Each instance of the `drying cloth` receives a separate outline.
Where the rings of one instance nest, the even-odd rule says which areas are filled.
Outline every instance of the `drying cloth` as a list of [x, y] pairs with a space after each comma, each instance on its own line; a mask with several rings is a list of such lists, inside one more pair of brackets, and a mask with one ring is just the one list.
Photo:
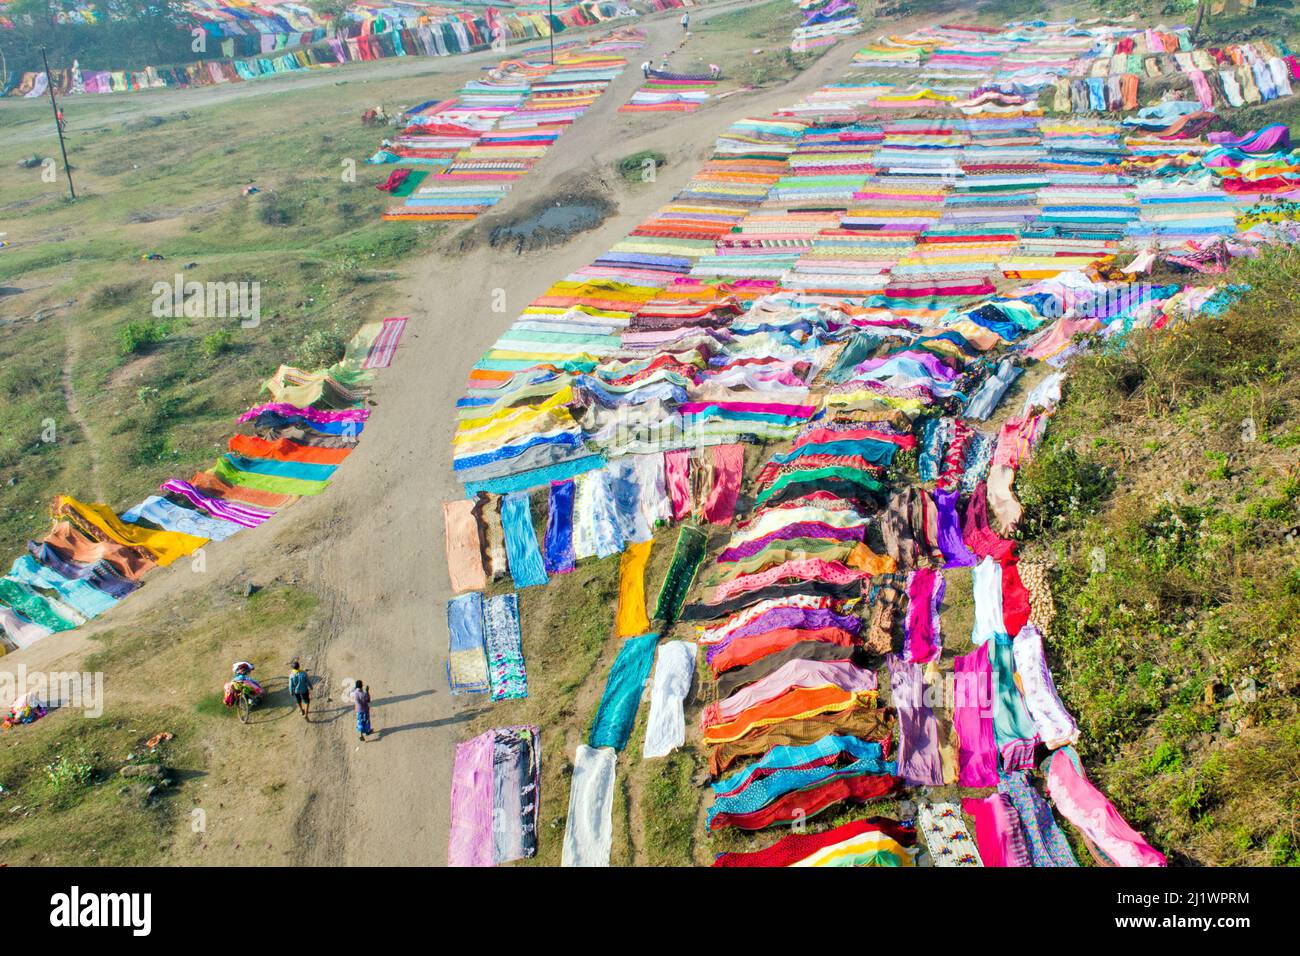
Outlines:
[[982, 865], [975, 843], [965, 825], [960, 808], [956, 804], [946, 803], [922, 804], [918, 809], [918, 831], [928, 846], [933, 865], [937, 867], [978, 867]]
[[503, 497], [501, 507], [501, 519], [504, 532], [510, 572], [517, 589], [546, 584], [548, 580], [533, 526], [529, 495], [525, 492], [514, 492]]
[[482, 607], [484, 636], [492, 700], [518, 699], [528, 697], [527, 678], [523, 656], [517, 594], [510, 593], [484, 599]]
[[1060, 700], [1044, 654], [1041, 634], [1036, 627], [1027, 624], [1014, 639], [1013, 650], [1015, 671], [1024, 695], [1024, 701], [1038, 736], [1047, 747], [1054, 749], [1076, 742], [1079, 734], [1077, 725]]
[[1002, 567], [990, 557], [985, 557], [972, 571], [972, 583], [975, 608], [975, 620], [971, 641], [974, 645], [983, 645], [1003, 632], [1004, 622], [1002, 602]]
[[1071, 823], [1102, 853], [1116, 866], [1166, 866], [1166, 857], [1153, 848], [1124, 820], [1113, 806], [1085, 777], [1073, 747], [1056, 750], [1051, 759], [1048, 771], [1048, 794], [1062, 815]]
[[1015, 810], [1032, 860], [1032, 865], [1036, 867], [1077, 867], [1078, 865], [1065, 836], [1057, 824], [1046, 801], [1031, 785], [1026, 771], [1013, 771], [1003, 775], [998, 785], [999, 791], [1006, 794]]
[[908, 586], [909, 604], [907, 616], [906, 657], [914, 663], [926, 663], [938, 657], [942, 649], [938, 612], [946, 587], [945, 579], [941, 573], [932, 568], [924, 567], [914, 572]]
[[575, 566], [575, 556], [573, 542], [573, 515], [575, 484], [573, 478], [560, 481], [553, 481], [550, 486], [548, 516], [544, 542], [545, 570], [551, 574], [571, 572]]
[[671, 641], [660, 646], [654, 671], [643, 756], [649, 758], [665, 756], [685, 743], [684, 701], [690, 690], [695, 668], [697, 645], [686, 641]]
[[625, 747], [632, 730], [638, 706], [653, 663], [658, 634], [650, 633], [625, 640], [611, 669], [591, 731], [589, 741], [591, 746], [601, 748], [608, 747], [619, 752]]
[[938, 725], [934, 714], [926, 700], [926, 686], [923, 679], [922, 665], [904, 661], [897, 655], [891, 654], [886, 658], [890, 675], [891, 698], [890, 702], [897, 712], [899, 734], [898, 753], [898, 775], [910, 786], [940, 786], [945, 784], [938, 743]]
[[691, 452], [687, 449], [665, 452], [665, 475], [667, 487], [671, 500], [673, 520], [680, 521], [690, 514], [694, 506], [691, 490], [690, 473]]
[[165, 566], [203, 546], [208, 539], [178, 532], [158, 531], [123, 523], [108, 506], [100, 504], [85, 504], [68, 496], [58, 496], [54, 511], [61, 516], [65, 516], [97, 538], [130, 547], [140, 548], [152, 555], [159, 566]]
[[660, 589], [654, 614], [655, 618], [669, 625], [677, 620], [699, 567], [703, 561], [707, 550], [707, 537], [700, 529], [684, 524], [680, 529], [672, 560]]
[[1026, 711], [1020, 691], [1015, 680], [1015, 665], [1011, 638], [1001, 635], [987, 645], [992, 673], [995, 739], [999, 751], [1000, 765], [1003, 770], [1027, 769], [1033, 766], [1034, 749], [1038, 741], [1033, 722]]
[[645, 633], [649, 627], [645, 606], [645, 572], [653, 544], [653, 540], [628, 544], [620, 559], [619, 595], [617, 604], [615, 628], [615, 637], [625, 638]]
[[493, 764], [494, 732], [489, 730], [470, 740], [457, 745], [453, 767], [450, 806], [450, 830], [448, 860], [449, 866], [492, 866], [494, 859], [492, 807], [494, 798]]
[[483, 565], [482, 546], [478, 524], [474, 514], [474, 502], [469, 499], [443, 503], [445, 531], [445, 549], [451, 586], [453, 591], [482, 591], [486, 586], [486, 578]]
[[449, 636], [447, 671], [451, 693], [484, 692], [490, 689], [483, 630], [483, 596], [475, 591], [449, 600], [447, 604], [447, 617]]
[[562, 856], [562, 867], [609, 867], [612, 842], [612, 809], [615, 779], [616, 753], [609, 747], [595, 748], [579, 745], [575, 754]]
[[1027, 867], [1033, 865], [1020, 829], [1019, 820], [1006, 793], [996, 792], [984, 798], [967, 798], [962, 801], [963, 810], [974, 820], [976, 841], [984, 865], [990, 867]]
[[992, 678], [987, 644], [967, 654], [954, 659], [954, 702], [952, 717], [959, 744], [958, 754], [959, 784], [964, 787], [991, 787], [997, 784], [997, 752], [993, 723]]
[[708, 494], [703, 504], [703, 517], [708, 523], [728, 525], [732, 519], [744, 467], [744, 447], [738, 444], [717, 445], [712, 448], [711, 471], [711, 480]]
[[539, 731], [536, 726], [526, 725], [495, 729], [494, 734], [493, 777], [494, 785], [493, 814], [494, 862], [498, 864], [535, 856], [537, 847], [537, 825], [540, 806], [539, 795], [540, 771]]

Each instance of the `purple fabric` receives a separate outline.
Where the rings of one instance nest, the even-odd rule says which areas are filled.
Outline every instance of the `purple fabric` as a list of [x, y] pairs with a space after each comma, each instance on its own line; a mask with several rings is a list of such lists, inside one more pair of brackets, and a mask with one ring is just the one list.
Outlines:
[[928, 566], [914, 571], [908, 585], [909, 602], [906, 640], [907, 656], [910, 661], [917, 663], [926, 663], [938, 657], [941, 651], [938, 621], [938, 609], [946, 588], [946, 581], [940, 573]]
[[801, 537], [828, 539], [862, 541], [865, 533], [865, 525], [841, 528], [820, 522], [797, 522], [756, 539], [728, 549], [719, 556], [718, 561], [725, 563], [734, 562], [758, 553], [770, 543], [780, 540], [788, 540]]
[[933, 495], [938, 517], [938, 545], [945, 558], [945, 567], [971, 567], [978, 563], [978, 557], [965, 546], [957, 510], [959, 491], [955, 489], [950, 491], [936, 490]]
[[853, 615], [839, 615], [828, 609], [781, 607], [764, 613], [747, 624], [735, 630], [724, 639], [707, 647], [706, 658], [710, 662], [725, 648], [735, 641], [745, 637], [783, 628], [792, 628], [804, 630], [815, 630], [830, 627], [839, 627], [854, 635], [859, 633], [862, 623], [861, 619]]
[[898, 755], [898, 775], [910, 786], [941, 786], [944, 782], [938, 743], [938, 725], [934, 713], [925, 701], [925, 687], [921, 665], [904, 661], [900, 656], [892, 654], [886, 658], [890, 674], [891, 704], [896, 709], [899, 732]]
[[246, 527], [256, 527], [271, 517], [273, 512], [208, 496], [187, 482], [175, 479], [171, 479], [161, 485], [159, 489], [166, 493], [172, 493], [182, 496], [197, 508], [210, 514], [215, 517]]
[[489, 730], [472, 739], [457, 745], [453, 769], [450, 805], [450, 827], [448, 861], [449, 866], [492, 866], [494, 862], [493, 820], [494, 788], [493, 762], [495, 731]]
[[1270, 152], [1276, 150], [1285, 150], [1290, 148], [1289, 127], [1284, 124], [1273, 124], [1257, 130], [1253, 130], [1239, 137], [1228, 131], [1208, 133], [1207, 139], [1216, 145], [1239, 149], [1245, 152], [1254, 153]]
[[297, 416], [309, 421], [320, 423], [328, 423], [366, 421], [370, 413], [368, 409], [321, 410], [311, 407], [300, 408], [289, 403], [273, 402], [254, 406], [240, 415], [237, 421], [244, 422], [253, 420], [263, 413], [268, 412], [286, 416]]

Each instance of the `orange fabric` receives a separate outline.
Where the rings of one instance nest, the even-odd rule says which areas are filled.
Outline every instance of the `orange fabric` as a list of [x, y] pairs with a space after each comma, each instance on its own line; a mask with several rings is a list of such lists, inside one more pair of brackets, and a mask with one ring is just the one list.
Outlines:
[[457, 592], [482, 590], [487, 586], [482, 550], [482, 543], [477, 520], [474, 513], [475, 501], [470, 498], [443, 503], [445, 526], [445, 549], [452, 589]]
[[277, 493], [262, 490], [231, 485], [209, 472], [198, 472], [190, 480], [191, 485], [210, 496], [243, 503], [266, 509], [278, 509], [297, 500], [297, 496]]
[[854, 642], [854, 636], [842, 628], [834, 627], [807, 630], [791, 628], [780, 628], [754, 635], [750, 635], [732, 642], [712, 659], [710, 666], [715, 675], [751, 663], [802, 641], [816, 641], [850, 647]]
[[228, 446], [230, 451], [250, 458], [271, 459], [283, 461], [330, 465], [340, 464], [351, 453], [351, 448], [334, 448], [303, 445], [284, 438], [271, 441], [254, 436], [242, 435], [234, 435], [229, 440]]
[[804, 719], [819, 714], [844, 710], [860, 705], [875, 706], [876, 691], [851, 692], [843, 690], [831, 684], [809, 688], [798, 688], [773, 700], [749, 708], [732, 720], [708, 727], [704, 732], [704, 741], [708, 744], [718, 744], [740, 739], [760, 728], [794, 719]]
[[53, 547], [64, 559], [86, 564], [93, 564], [101, 560], [107, 562], [119, 575], [132, 581], [138, 581], [147, 573], [157, 567], [157, 562], [143, 549], [125, 546], [114, 542], [95, 541], [78, 531], [69, 521], [61, 520], [55, 522], [43, 541]]
[[894, 573], [898, 570], [894, 557], [877, 555], [864, 543], [858, 543], [845, 563], [850, 567], [865, 571], [874, 576]]

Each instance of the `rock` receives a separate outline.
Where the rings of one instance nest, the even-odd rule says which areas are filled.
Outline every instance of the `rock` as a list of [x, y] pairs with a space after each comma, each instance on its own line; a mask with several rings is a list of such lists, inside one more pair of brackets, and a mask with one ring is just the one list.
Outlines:
[[124, 778], [135, 778], [140, 777], [157, 780], [162, 780], [165, 776], [165, 768], [157, 764], [133, 764], [121, 768], [119, 772]]

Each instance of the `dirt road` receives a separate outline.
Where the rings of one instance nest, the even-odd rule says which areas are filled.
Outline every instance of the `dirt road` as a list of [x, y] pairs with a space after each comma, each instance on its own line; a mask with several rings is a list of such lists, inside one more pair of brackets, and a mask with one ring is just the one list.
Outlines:
[[[779, 88], [714, 100], [694, 115], [617, 114], [642, 78], [633, 64], [490, 216], [448, 237], [443, 250], [417, 265], [384, 311], [412, 318], [393, 367], [378, 378], [373, 415], [358, 448], [321, 498], [305, 499], [280, 518], [240, 535], [238, 547], [213, 547], [204, 575], [174, 568], [158, 572], [143, 591], [111, 616], [118, 627], [154, 606], [183, 602], [191, 589], [290, 580], [323, 594], [329, 625], [316, 641], [315, 668], [338, 707], [344, 679], [363, 678], [371, 685], [377, 741], [358, 742], [348, 714], [301, 737], [307, 744], [290, 756], [310, 788], [298, 797], [295, 830], [304, 862], [314, 864], [424, 865], [445, 863], [450, 772], [459, 723], [484, 701], [455, 701], [447, 692], [445, 603], [450, 594], [442, 544], [441, 503], [463, 494], [450, 469], [451, 411], [471, 366], [528, 302], [556, 280], [597, 257], [681, 188], [709, 154], [716, 135], [736, 118], [766, 115], [840, 74], [863, 38], [844, 40], [803, 73]], [[564, 245], [513, 256], [480, 240], [489, 227], [542, 198], [573, 189], [602, 192], [618, 206], [612, 217]], [[611, 169], [622, 156], [652, 146], [670, 159], [653, 183], [628, 186]], [[52, 668], [84, 651], [85, 633], [76, 632], [24, 651], [27, 666]], [[650, 52], [666, 49], [680, 37], [676, 17], [644, 21]], [[697, 23], [728, 9], [729, 5], [694, 12]], [[490, 306], [504, 292], [506, 310], [495, 313]], [[915, 24], [900, 20], [891, 30], [909, 30]]]

